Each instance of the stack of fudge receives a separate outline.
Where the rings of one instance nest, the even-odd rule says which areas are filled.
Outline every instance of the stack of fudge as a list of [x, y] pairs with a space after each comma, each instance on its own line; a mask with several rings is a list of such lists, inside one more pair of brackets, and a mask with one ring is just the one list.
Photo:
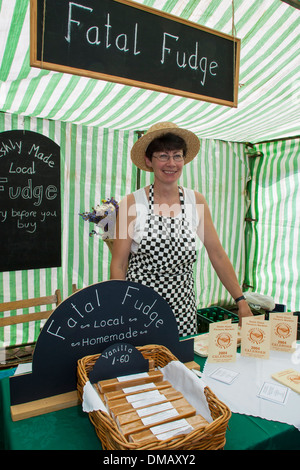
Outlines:
[[206, 426], [208, 423], [185, 398], [182, 393], [176, 390], [169, 382], [165, 380], [161, 371], [153, 368], [148, 371], [100, 381], [94, 384], [111, 417], [116, 423], [120, 431], [129, 442], [143, 445], [148, 441], [164, 440], [182, 434], [186, 434], [198, 428]]

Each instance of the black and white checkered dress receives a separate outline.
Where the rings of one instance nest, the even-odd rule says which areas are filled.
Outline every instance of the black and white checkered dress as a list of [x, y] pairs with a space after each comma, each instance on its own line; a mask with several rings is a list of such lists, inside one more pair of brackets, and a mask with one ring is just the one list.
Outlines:
[[196, 239], [185, 217], [185, 206], [183, 192], [179, 187], [179, 192], [181, 208], [181, 217], [167, 217], [155, 214], [153, 208], [154, 204], [153, 185], [151, 185], [149, 192], [149, 210], [145, 226], [144, 233], [136, 253], [131, 253], [126, 279], [135, 282], [139, 282], [152, 288], [165, 298], [171, 307], [176, 318], [178, 326], [179, 335], [184, 336], [196, 333], [196, 306], [193, 275], [193, 265], [196, 259]]

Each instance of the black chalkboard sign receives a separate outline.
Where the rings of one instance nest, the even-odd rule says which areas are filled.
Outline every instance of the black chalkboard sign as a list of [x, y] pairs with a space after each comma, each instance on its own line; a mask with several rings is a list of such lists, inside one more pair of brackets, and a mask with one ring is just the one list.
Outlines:
[[32, 373], [13, 376], [10, 381], [11, 395], [11, 404], [15, 405], [76, 390], [77, 359], [90, 355], [101, 353], [109, 347], [119, 343], [130, 344], [134, 346], [141, 346], [149, 344], [156, 344], [166, 346], [181, 362], [188, 362], [193, 360], [194, 356], [193, 346], [194, 342], [193, 338], [180, 340], [176, 320], [172, 310], [166, 300], [152, 289], [141, 284], [128, 281], [111, 280], [92, 285], [78, 291], [62, 302], [54, 311], [45, 324], [37, 341], [33, 356]]
[[75, 2], [63, 0], [47, 0], [45, 9], [43, 0], [31, 0], [31, 65], [41, 68], [82, 75], [187, 97], [237, 107], [237, 100], [240, 40], [233, 37], [154, 9], [125, 0], [79, 0]]
[[58, 145], [46, 136], [35, 132], [22, 130], [14, 130], [0, 133], [0, 242], [1, 246], [0, 257], [0, 271], [11, 271], [52, 267], [61, 266], [61, 217], [60, 194], [60, 149]]
[[143, 372], [147, 372], [149, 369], [149, 360], [144, 358], [141, 352], [131, 344], [127, 343], [116, 343], [103, 351], [95, 363], [89, 374], [89, 379], [91, 383], [95, 383], [99, 381]]

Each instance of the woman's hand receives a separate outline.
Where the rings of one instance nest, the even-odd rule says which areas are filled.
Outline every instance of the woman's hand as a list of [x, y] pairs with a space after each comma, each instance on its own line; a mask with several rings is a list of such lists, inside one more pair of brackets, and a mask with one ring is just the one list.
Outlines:
[[239, 326], [242, 326], [242, 318], [253, 316], [253, 314], [246, 300], [240, 300], [237, 304], [238, 308], [239, 324]]

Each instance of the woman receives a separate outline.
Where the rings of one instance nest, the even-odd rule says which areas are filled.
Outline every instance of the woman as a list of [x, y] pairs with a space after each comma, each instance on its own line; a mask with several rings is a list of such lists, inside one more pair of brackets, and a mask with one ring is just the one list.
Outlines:
[[221, 245], [212, 221], [207, 203], [203, 195], [195, 191], [177, 186], [182, 172], [183, 166], [192, 160], [198, 153], [200, 146], [198, 136], [169, 122], [155, 124], [134, 145], [131, 152], [131, 158], [138, 168], [154, 172], [154, 183], [127, 196], [120, 204], [111, 263], [111, 279], [124, 279], [144, 284], [154, 289], [168, 301], [176, 318], [180, 337], [197, 333], [196, 316], [196, 306], [193, 276], [193, 266], [196, 260], [196, 236], [200, 238], [206, 249], [212, 264], [222, 283], [237, 302], [240, 321], [242, 317], [252, 315], [251, 311], [243, 295], [230, 261]]

